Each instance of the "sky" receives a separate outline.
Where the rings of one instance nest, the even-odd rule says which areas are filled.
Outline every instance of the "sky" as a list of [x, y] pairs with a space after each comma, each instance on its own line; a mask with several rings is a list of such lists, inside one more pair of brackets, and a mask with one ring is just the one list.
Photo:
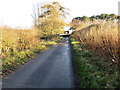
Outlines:
[[49, 2], [54, 1], [60, 2], [62, 6], [63, 6], [69, 9], [70, 17], [68, 17], [69, 22], [72, 18], [79, 16], [87, 16], [98, 15], [103, 13], [112, 14], [110, 13], [118, 14], [118, 4], [119, 0], [0, 0], [0, 27], [1, 25], [5, 25], [15, 28], [17, 27], [22, 28], [28, 28], [32, 27], [33, 23], [33, 19], [31, 15], [33, 14], [33, 5], [37, 5], [37, 3]]

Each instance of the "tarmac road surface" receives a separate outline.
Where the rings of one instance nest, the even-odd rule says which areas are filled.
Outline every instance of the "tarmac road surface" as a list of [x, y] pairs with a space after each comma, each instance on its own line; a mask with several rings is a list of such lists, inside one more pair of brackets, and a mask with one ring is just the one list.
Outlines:
[[67, 37], [66, 36], [62, 42], [62, 43], [55, 45], [50, 48], [44, 52], [42, 53], [37, 57], [26, 64], [24, 65], [9, 76], [8, 78], [4, 79], [3, 80], [2, 87], [5, 88], [74, 88], [74, 81], [72, 67], [71, 50], [69, 42], [69, 38]]

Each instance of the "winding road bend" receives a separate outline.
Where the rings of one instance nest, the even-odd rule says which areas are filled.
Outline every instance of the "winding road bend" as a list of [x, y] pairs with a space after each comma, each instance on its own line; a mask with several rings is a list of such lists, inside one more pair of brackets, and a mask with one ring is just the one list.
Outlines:
[[24, 65], [9, 76], [8, 78], [4, 79], [2, 84], [3, 88], [74, 88], [74, 84], [72, 64], [71, 53], [69, 38], [67, 37], [65, 37], [62, 41], [62, 43], [55, 45], [50, 48], [44, 52], [42, 53], [34, 59], [29, 62], [28, 63]]

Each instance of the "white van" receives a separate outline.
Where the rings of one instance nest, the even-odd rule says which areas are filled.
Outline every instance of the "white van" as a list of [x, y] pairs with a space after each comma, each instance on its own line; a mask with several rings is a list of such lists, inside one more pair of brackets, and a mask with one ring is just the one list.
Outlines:
[[64, 29], [64, 34], [72, 34], [72, 28], [71, 30], [69, 26], [65, 26]]

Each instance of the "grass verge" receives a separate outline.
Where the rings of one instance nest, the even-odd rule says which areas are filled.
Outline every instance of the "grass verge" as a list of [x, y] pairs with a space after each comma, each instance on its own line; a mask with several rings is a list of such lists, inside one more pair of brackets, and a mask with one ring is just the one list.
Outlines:
[[115, 65], [111, 62], [109, 60], [105, 60], [104, 58], [98, 56], [97, 54], [91, 53], [86, 49], [85, 49], [83, 45], [82, 45], [78, 42], [77, 42], [73, 39], [71, 39], [71, 43], [73, 47], [73, 59], [74, 69], [76, 85], [77, 88], [117, 88], [118, 86], [118, 78], [119, 76], [117, 65]]

